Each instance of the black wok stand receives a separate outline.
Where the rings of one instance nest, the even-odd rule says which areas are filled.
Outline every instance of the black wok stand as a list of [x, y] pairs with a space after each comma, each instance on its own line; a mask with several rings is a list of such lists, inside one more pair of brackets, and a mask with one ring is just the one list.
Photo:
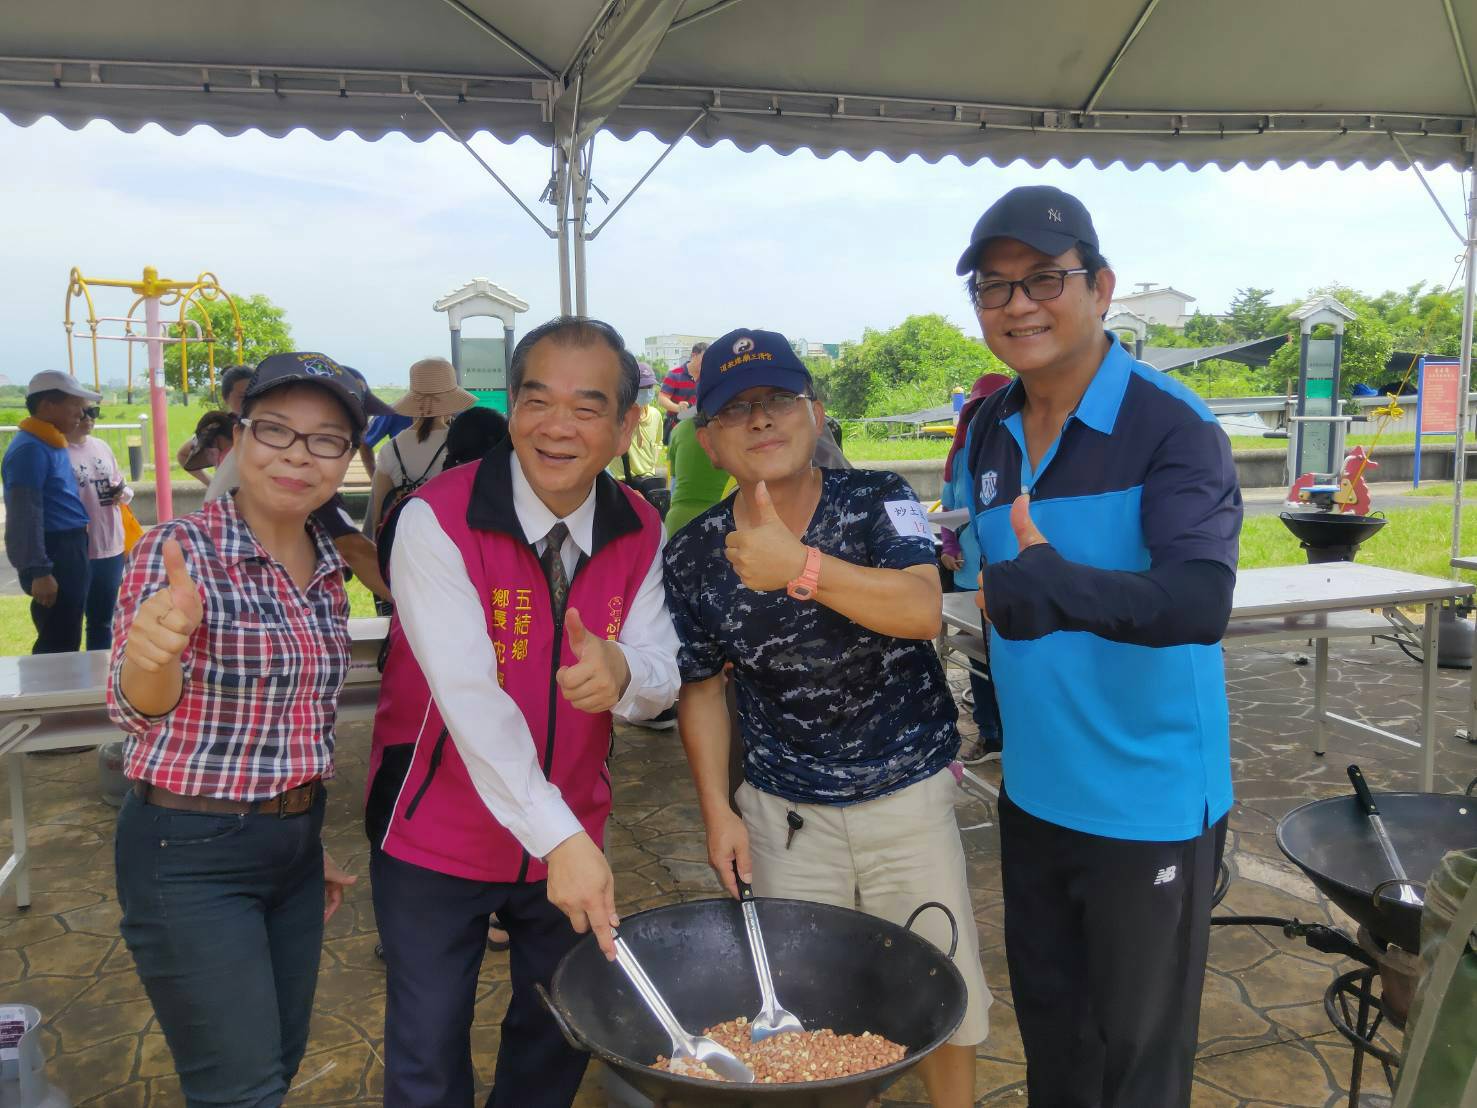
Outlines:
[[[1342, 930], [1327, 925], [1271, 916], [1218, 916], [1211, 919], [1212, 926], [1239, 925], [1277, 927], [1287, 938], [1300, 940], [1318, 952], [1341, 955], [1360, 963], [1360, 967], [1337, 977], [1324, 993], [1324, 1007], [1332, 1025], [1352, 1045], [1354, 1053], [1350, 1081], [1349, 1108], [1358, 1108], [1365, 1054], [1373, 1055], [1380, 1062], [1391, 1088], [1395, 1086], [1394, 1075], [1400, 1063], [1400, 1055], [1379, 1040], [1379, 1028], [1388, 1015], [1383, 999], [1373, 993], [1373, 982], [1380, 972], [1376, 958], [1357, 941]], [[1211, 905], [1216, 907], [1226, 894], [1230, 879], [1229, 866], [1223, 861]]]

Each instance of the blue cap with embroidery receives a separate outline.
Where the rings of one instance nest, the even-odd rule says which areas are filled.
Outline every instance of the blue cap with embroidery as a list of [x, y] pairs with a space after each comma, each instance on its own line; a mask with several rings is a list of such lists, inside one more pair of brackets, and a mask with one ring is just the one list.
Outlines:
[[739, 393], [754, 387], [777, 387], [801, 394], [808, 392], [812, 382], [811, 375], [786, 338], [778, 332], [750, 329], [736, 329], [713, 341], [703, 354], [697, 393], [697, 408], [703, 416], [712, 416]]

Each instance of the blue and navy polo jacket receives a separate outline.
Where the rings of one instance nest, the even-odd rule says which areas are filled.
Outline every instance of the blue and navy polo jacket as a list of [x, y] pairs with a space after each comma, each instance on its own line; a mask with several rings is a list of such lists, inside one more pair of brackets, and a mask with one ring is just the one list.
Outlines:
[[[1228, 811], [1232, 801], [1228, 712], [1220, 645], [1152, 647], [1116, 642], [1090, 632], [1057, 630], [1027, 641], [1007, 639], [991, 628], [991, 661], [1004, 727], [1003, 773], [1012, 802], [1037, 818], [1090, 834], [1127, 840], [1176, 841], [1194, 837]], [[966, 451], [973, 522], [985, 564], [1014, 559], [1019, 549], [1010, 521], [1011, 504], [1022, 491], [1031, 495], [1031, 518], [1071, 571], [1073, 564], [1132, 573], [1202, 559], [1236, 569], [1242, 504], [1228, 440], [1207, 407], [1184, 385], [1136, 360], [1115, 339], [1078, 406], [1034, 470], [1029, 461], [1021, 415], [1025, 394], [1019, 379], [986, 400], [971, 423]]]

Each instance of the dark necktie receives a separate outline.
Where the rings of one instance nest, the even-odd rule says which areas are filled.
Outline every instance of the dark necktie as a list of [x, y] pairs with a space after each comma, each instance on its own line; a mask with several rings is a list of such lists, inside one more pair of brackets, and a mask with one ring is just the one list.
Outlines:
[[568, 535], [568, 527], [561, 521], [552, 526], [545, 539], [545, 547], [541, 555], [540, 560], [549, 589], [553, 611], [553, 618], [556, 630], [562, 626], [569, 585], [562, 557], [562, 547]]

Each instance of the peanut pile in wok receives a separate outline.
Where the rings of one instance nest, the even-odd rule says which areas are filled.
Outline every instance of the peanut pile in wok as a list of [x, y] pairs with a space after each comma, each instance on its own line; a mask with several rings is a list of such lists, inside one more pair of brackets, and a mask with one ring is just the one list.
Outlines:
[[[741, 1017], [709, 1027], [703, 1033], [729, 1049], [754, 1071], [756, 1083], [775, 1083], [826, 1080], [844, 1077], [887, 1066], [904, 1058], [906, 1048], [881, 1036], [865, 1032], [861, 1035], [840, 1035], [829, 1029], [774, 1035], [757, 1044], [751, 1040], [748, 1018]], [[653, 1067], [688, 1076], [711, 1080], [724, 1080], [705, 1065], [694, 1062], [677, 1062], [660, 1055]]]

